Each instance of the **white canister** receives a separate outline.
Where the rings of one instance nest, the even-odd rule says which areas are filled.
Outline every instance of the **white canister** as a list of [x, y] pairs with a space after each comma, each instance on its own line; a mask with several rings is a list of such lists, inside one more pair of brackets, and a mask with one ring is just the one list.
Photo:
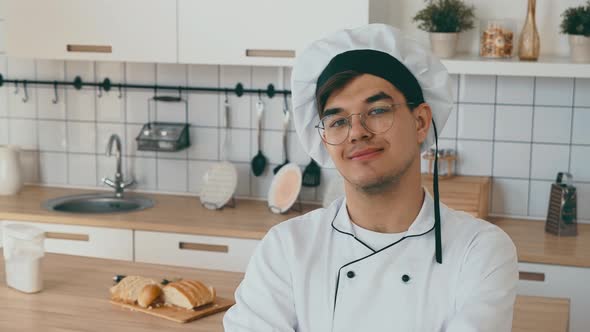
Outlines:
[[23, 177], [21, 169], [20, 156], [20, 150], [17, 146], [11, 145], [0, 145], [0, 195], [13, 195], [18, 193], [23, 188]]
[[3, 225], [3, 236], [6, 282], [8, 286], [26, 293], [35, 293], [41, 291], [43, 287], [42, 266], [42, 259], [44, 255], [44, 231], [36, 227], [17, 223]]

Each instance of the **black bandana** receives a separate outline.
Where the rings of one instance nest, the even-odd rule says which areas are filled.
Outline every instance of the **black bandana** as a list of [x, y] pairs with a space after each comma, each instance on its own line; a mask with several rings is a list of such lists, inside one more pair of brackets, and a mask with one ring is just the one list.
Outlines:
[[424, 100], [421, 88], [415, 76], [409, 70], [406, 66], [402, 64], [399, 60], [387, 53], [375, 50], [365, 49], [347, 51], [337, 55], [333, 58], [322, 72], [318, 78], [315, 91], [334, 75], [338, 73], [350, 70], [362, 73], [370, 74], [387, 80], [403, 94], [408, 102], [412, 102], [416, 104], [422, 104]]

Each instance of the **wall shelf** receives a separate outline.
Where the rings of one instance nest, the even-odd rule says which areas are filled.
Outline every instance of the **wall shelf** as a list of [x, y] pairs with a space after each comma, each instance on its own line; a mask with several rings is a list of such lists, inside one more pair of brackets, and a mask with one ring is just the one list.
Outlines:
[[527, 76], [550, 77], [563, 77], [590, 78], [590, 63], [574, 63], [566, 56], [557, 56], [545, 55], [540, 56], [538, 61], [533, 62], [525, 61], [520, 61], [517, 56], [507, 59], [489, 59], [469, 54], [460, 54], [452, 58], [441, 60], [451, 74], [489, 75], [510, 76]]

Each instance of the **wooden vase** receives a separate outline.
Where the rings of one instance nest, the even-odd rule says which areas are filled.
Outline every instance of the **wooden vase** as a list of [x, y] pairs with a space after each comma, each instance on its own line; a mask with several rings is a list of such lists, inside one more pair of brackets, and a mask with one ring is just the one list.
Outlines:
[[527, 13], [526, 20], [520, 35], [519, 44], [519, 48], [518, 53], [520, 60], [533, 61], [538, 60], [540, 49], [540, 39], [535, 20], [535, 14], [536, 0], [528, 0], [528, 8]]

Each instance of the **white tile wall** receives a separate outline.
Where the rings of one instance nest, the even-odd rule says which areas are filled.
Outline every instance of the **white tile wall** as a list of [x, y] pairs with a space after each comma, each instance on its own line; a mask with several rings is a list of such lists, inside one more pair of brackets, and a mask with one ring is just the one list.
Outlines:
[[[0, 144], [18, 144], [25, 148], [24, 161], [28, 181], [57, 185], [80, 186], [102, 186], [101, 179], [105, 176], [113, 177], [116, 159], [105, 155], [106, 142], [111, 133], [116, 133], [122, 138], [125, 176], [137, 179], [136, 190], [188, 193], [198, 194], [202, 184], [202, 177], [210, 165], [222, 158], [222, 145], [225, 132], [224, 93], [182, 93], [188, 102], [192, 147], [179, 153], [157, 153], [149, 151], [137, 151], [135, 139], [142, 125], [148, 121], [148, 99], [153, 98], [153, 91], [123, 89], [121, 99], [117, 88], [98, 97], [96, 89], [85, 88], [81, 90], [58, 88], [58, 104], [53, 104], [54, 92], [52, 87], [29, 87], [30, 102], [22, 104], [22, 86], [17, 97], [13, 86], [0, 87]], [[545, 217], [549, 189], [557, 171], [571, 171], [579, 189], [579, 201], [588, 201], [590, 194], [590, 139], [586, 124], [590, 119], [589, 80], [461, 75], [452, 77], [457, 103], [439, 139], [439, 148], [452, 148], [458, 151], [457, 174], [493, 176], [491, 214], [539, 218]], [[222, 87], [234, 87], [239, 81], [247, 88], [265, 88], [271, 82], [277, 89], [290, 88], [290, 69], [263, 67], [174, 65], [163, 64], [60, 61], [7, 59], [0, 56], [0, 72], [9, 76], [55, 80], [72, 80], [79, 75], [85, 81], [102, 80], [107, 77], [115, 83], [122, 81], [133, 83]], [[262, 149], [269, 161], [267, 171], [260, 177], [253, 176], [249, 162], [259, 149], [256, 140], [256, 93], [239, 97], [229, 94], [231, 138], [228, 151], [229, 160], [235, 164], [239, 174], [237, 196], [265, 199], [272, 180], [272, 169], [283, 160], [282, 142], [283, 98], [261, 96], [265, 106]], [[153, 103], [151, 120], [184, 121], [184, 105]], [[303, 151], [291, 122], [288, 135], [289, 159], [304, 168], [311, 161]], [[320, 188], [304, 188], [301, 199], [321, 201], [329, 179], [340, 177], [336, 169], [324, 169]], [[581, 204], [578, 219], [590, 221], [589, 204]], [[176, 95], [177, 91], [159, 91], [158, 95]]]
[[532, 133], [532, 120], [533, 108], [530, 106], [518, 106], [498, 105], [496, 110], [495, 139], [498, 140], [504, 140], [530, 142]]
[[571, 121], [572, 109], [563, 107], [541, 107], [539, 106], [534, 108], [533, 141], [538, 142], [568, 143], [570, 142], [571, 128]]
[[573, 78], [556, 78], [538, 77], [536, 80], [535, 105], [570, 106], [571, 106], [573, 99]]
[[535, 179], [550, 180], [554, 180], [558, 172], [568, 171], [570, 147], [566, 145], [548, 144], [532, 144], [532, 151], [531, 178]]
[[497, 92], [497, 102], [504, 104], [520, 104], [529, 105], [533, 103], [534, 91], [534, 77], [498, 77]]

